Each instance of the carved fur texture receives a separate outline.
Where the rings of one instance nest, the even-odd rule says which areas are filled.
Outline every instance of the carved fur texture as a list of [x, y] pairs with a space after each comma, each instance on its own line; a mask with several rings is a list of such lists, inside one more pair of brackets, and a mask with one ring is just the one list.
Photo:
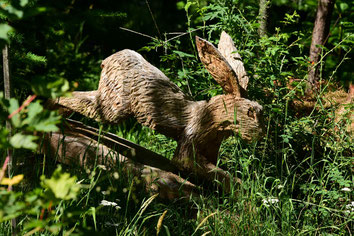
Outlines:
[[188, 169], [193, 169], [196, 161], [201, 166], [208, 166], [216, 164], [219, 148], [222, 140], [234, 133], [240, 134], [241, 138], [250, 141], [261, 137], [263, 130], [262, 106], [245, 98], [248, 78], [239, 55], [233, 53], [237, 50], [229, 35], [223, 32], [220, 41], [221, 52], [209, 42], [197, 37], [196, 41], [199, 55], [204, 65], [214, 78], [223, 88], [226, 94], [213, 97], [208, 101], [195, 101], [183, 93], [179, 87], [173, 83], [158, 69], [145, 60], [140, 54], [131, 50], [121, 50], [102, 61], [102, 70], [98, 90], [87, 92], [74, 92], [72, 97], [61, 98], [56, 102], [61, 106], [101, 122], [112, 123], [118, 123], [130, 116], [134, 116], [140, 123], [176, 140], [178, 144], [174, 159], [178, 163]]

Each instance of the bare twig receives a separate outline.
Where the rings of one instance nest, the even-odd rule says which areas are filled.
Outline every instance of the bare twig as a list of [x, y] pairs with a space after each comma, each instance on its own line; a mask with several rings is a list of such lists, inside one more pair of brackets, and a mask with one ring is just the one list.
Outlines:
[[143, 36], [149, 38], [153, 40], [157, 40], [157, 38], [155, 38], [149, 35], [138, 32], [133, 30], [122, 27], [119, 27], [120, 29], [133, 33]]
[[31, 96], [17, 109], [11, 113], [8, 117], [8, 119], [12, 119], [11, 118], [22, 110], [32, 102], [36, 97], [36, 95], [33, 95]]
[[187, 35], [194, 32], [198, 31], [207, 27], [208, 26], [204, 26], [193, 30], [181, 33], [180, 34], [165, 41], [165, 43], [166, 43], [175, 39], [181, 37], [185, 35]]
[[148, 7], [150, 13], [156, 29], [158, 33], [160, 38], [162, 38], [162, 36], [158, 27], [157, 23], [155, 19], [152, 11], [149, 4], [148, 0], [146, 0], [146, 3]]
[[[190, 31], [184, 32], [178, 32], [166, 33], [169, 34], [176, 34], [178, 35], [171, 38], [164, 41], [164, 43], [166, 43], [173, 40], [183, 36], [203, 29], [207, 27], [208, 26], [204, 26]], [[122, 30], [124, 30], [141, 36], [149, 38], [153, 40], [158, 40], [158, 39], [149, 35], [132, 30], [127, 28], [122, 27], [118, 27]]]

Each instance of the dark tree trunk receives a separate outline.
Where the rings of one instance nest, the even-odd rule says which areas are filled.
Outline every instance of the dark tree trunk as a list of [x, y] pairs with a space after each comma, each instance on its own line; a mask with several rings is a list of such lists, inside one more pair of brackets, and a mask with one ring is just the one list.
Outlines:
[[312, 85], [319, 80], [319, 70], [320, 66], [318, 64], [321, 54], [321, 48], [316, 45], [325, 45], [329, 35], [330, 24], [331, 20], [331, 16], [333, 11], [335, 0], [318, 0], [318, 4], [315, 22], [313, 31], [309, 57], [311, 65], [309, 71], [308, 80], [310, 83]]
[[260, 37], [266, 36], [268, 31], [268, 22], [269, 12], [270, 0], [259, 0], [259, 21], [260, 27], [259, 25], [258, 33]]

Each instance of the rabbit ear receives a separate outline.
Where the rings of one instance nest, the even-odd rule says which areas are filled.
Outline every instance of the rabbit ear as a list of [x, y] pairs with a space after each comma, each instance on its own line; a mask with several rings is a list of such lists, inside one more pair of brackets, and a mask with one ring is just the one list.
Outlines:
[[247, 90], [248, 80], [249, 82], [249, 77], [248, 77], [242, 61], [241, 57], [237, 51], [237, 50], [231, 37], [224, 31], [223, 31], [221, 35], [220, 40], [218, 45], [218, 49], [223, 56], [227, 61], [235, 72], [238, 78], [239, 84], [244, 90]]
[[231, 66], [214, 45], [207, 41], [196, 36], [196, 43], [199, 56], [202, 62], [208, 71], [222, 88], [226, 93], [233, 94], [237, 97], [241, 97], [241, 89], [242, 89], [239, 85], [237, 76], [235, 72]]

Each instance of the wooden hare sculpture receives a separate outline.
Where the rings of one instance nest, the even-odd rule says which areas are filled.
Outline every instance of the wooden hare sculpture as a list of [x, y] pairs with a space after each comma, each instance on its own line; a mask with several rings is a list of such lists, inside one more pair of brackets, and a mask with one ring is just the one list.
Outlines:
[[260, 137], [263, 131], [262, 106], [245, 98], [248, 80], [243, 64], [231, 38], [227, 33], [222, 32], [218, 49], [206, 40], [196, 37], [196, 43], [200, 59], [210, 73], [227, 94], [213, 97], [208, 101], [194, 101], [186, 95], [158, 69], [149, 63], [137, 52], [130, 50], [122, 50], [106, 58], [101, 64], [102, 70], [98, 90], [86, 92], [73, 92], [72, 97], [62, 97], [55, 103], [62, 107], [82, 114], [95, 120], [107, 123], [118, 123], [132, 115], [142, 124], [176, 140], [178, 144], [174, 157], [174, 162], [184, 170], [201, 173], [208, 173], [215, 168], [219, 149], [222, 141], [233, 133], [239, 133], [242, 139], [249, 141]]

